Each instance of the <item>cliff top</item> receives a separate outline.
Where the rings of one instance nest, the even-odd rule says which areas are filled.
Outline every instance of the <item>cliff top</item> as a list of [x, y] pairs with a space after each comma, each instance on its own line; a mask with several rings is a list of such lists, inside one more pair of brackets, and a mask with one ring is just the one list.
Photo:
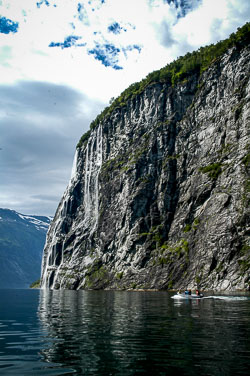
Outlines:
[[151, 72], [142, 80], [131, 85], [126, 89], [108, 106], [102, 111], [90, 125], [90, 130], [83, 135], [77, 144], [77, 148], [81, 147], [89, 137], [92, 129], [93, 129], [105, 118], [111, 114], [114, 110], [125, 106], [128, 100], [135, 97], [144, 91], [146, 87], [159, 82], [173, 87], [178, 83], [186, 80], [190, 74], [194, 74], [195, 73], [199, 75], [209, 68], [209, 66], [223, 55], [230, 48], [235, 47], [240, 50], [249, 44], [250, 36], [250, 24], [249, 22], [240, 28], [238, 28], [236, 33], [232, 33], [230, 37], [217, 43], [202, 47], [197, 50], [180, 57], [159, 70]]

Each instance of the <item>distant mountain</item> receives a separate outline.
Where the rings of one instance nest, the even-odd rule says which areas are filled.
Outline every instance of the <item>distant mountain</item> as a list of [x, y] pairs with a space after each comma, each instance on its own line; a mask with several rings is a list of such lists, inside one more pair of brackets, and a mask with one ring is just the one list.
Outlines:
[[25, 288], [40, 277], [42, 254], [48, 228], [52, 218], [44, 216], [26, 215], [21, 214], [13, 210], [5, 209], [0, 209], [0, 288]]

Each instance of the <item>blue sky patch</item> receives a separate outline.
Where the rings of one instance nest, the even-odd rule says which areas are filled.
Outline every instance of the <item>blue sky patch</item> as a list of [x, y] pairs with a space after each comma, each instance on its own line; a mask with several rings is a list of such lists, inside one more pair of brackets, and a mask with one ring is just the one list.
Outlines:
[[45, 4], [43, 5], [50, 6], [50, 4], [48, 0], [40, 0], [40, 1], [36, 3], [38, 9], [39, 7], [40, 9], [41, 5]]
[[120, 25], [118, 22], [116, 22], [112, 23], [112, 24], [108, 26], [108, 32], [110, 32], [114, 34], [120, 34], [122, 30], [123, 31], [128, 31], [121, 26]]
[[111, 44], [106, 43], [102, 45], [96, 44], [96, 47], [91, 50], [88, 50], [88, 54], [93, 55], [96, 60], [100, 61], [103, 65], [107, 67], [111, 67], [116, 70], [120, 70], [123, 69], [122, 67], [117, 64], [119, 60], [118, 58], [120, 51], [120, 49]]
[[16, 33], [18, 30], [19, 25], [18, 22], [15, 22], [11, 20], [6, 18], [7, 17], [0, 17], [0, 33], [8, 34], [11, 33]]
[[78, 2], [77, 9], [78, 13], [80, 13], [84, 8], [83, 4], [79, 3]]
[[129, 51], [137, 50], [139, 54], [140, 53], [142, 49], [143, 48], [139, 45], [133, 44], [135, 45], [129, 45], [123, 48], [122, 49], [123, 52], [126, 58], [128, 58], [127, 53]]
[[182, 18], [186, 16], [186, 14], [193, 10], [195, 8], [196, 8], [198, 3], [202, 1], [200, 0], [195, 0], [197, 1], [191, 0], [164, 0], [164, 2], [169, 4], [169, 6], [172, 2], [174, 4], [176, 9], [177, 9], [177, 18]]
[[135, 45], [130, 45], [126, 47], [126, 50], [131, 51], [135, 49], [138, 50], [139, 54], [140, 53], [142, 49], [141, 46], [137, 45], [133, 44]]
[[105, 2], [105, 0], [89, 0], [88, 2], [89, 8], [92, 7], [91, 10], [92, 12], [96, 12], [95, 11], [100, 9], [101, 7]]
[[78, 3], [77, 6], [77, 12], [78, 16], [77, 16], [79, 21], [80, 21], [84, 24], [90, 27], [89, 22], [88, 14], [85, 8], [83, 3]]
[[73, 46], [78, 47], [82, 47], [86, 45], [86, 43], [77, 43], [78, 40], [82, 38], [79, 36], [71, 36], [73, 35], [66, 37], [64, 40], [64, 42], [51, 42], [49, 46], [50, 47], [61, 47], [62, 49], [71, 47]]

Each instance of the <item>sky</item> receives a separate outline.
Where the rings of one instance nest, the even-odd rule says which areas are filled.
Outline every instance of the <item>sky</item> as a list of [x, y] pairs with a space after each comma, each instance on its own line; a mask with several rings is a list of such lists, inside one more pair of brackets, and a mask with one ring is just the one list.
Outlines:
[[0, 207], [12, 209], [25, 214], [54, 215], [56, 209], [70, 178], [76, 145], [82, 134], [88, 130], [91, 122], [108, 104], [111, 99], [117, 96], [131, 84], [144, 78], [148, 73], [161, 68], [178, 57], [204, 46], [226, 38], [250, 20], [250, 0], [67, 0], [0, 0], [0, 199]]

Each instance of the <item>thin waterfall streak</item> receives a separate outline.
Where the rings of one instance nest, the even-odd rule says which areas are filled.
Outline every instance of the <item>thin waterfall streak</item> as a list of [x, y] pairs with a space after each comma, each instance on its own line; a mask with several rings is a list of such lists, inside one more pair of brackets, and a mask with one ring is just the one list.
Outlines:
[[[52, 290], [54, 289], [58, 274], [59, 274], [59, 272], [61, 269], [63, 265], [64, 257], [63, 258], [64, 246], [64, 242], [62, 245], [61, 252], [60, 250], [61, 254], [61, 258], [59, 266], [57, 268], [54, 279], [53, 278]], [[61, 289], [61, 285], [60, 283], [60, 287]]]
[[[44, 250], [43, 252], [43, 258], [41, 273], [41, 281], [42, 279], [41, 289], [45, 289], [46, 287], [46, 281], [48, 265], [49, 259], [49, 255], [47, 255], [47, 257], [44, 263]], [[48, 233], [46, 236], [46, 243], [48, 240]]]
[[85, 167], [85, 177], [84, 194], [84, 204], [85, 212], [86, 214], [86, 209], [88, 204], [87, 201], [87, 195], [86, 195], [88, 180], [88, 173], [89, 165], [88, 167], [89, 162], [88, 159], [89, 149], [89, 145], [88, 143], [86, 150], [86, 156], [85, 160], [86, 158]]
[[61, 262], [60, 264], [57, 268], [53, 281], [53, 283], [51, 287], [52, 291], [54, 289], [56, 280], [57, 280], [57, 277], [61, 268], [62, 264]]
[[95, 167], [96, 167], [93, 175], [93, 179], [94, 181], [89, 183], [92, 183], [92, 189], [93, 189], [91, 201], [92, 205], [91, 211], [92, 213], [91, 229], [90, 234], [92, 235], [94, 232], [96, 228], [98, 221], [98, 207], [99, 209], [98, 201], [99, 197], [98, 190], [98, 180], [102, 162], [102, 128], [99, 126], [96, 132], [96, 137], [95, 141], [96, 147], [95, 155], [92, 157], [95, 158]]
[[75, 178], [77, 170], [77, 165], [78, 153], [78, 149], [76, 149], [74, 157], [73, 164], [71, 172], [71, 176], [70, 181], [71, 181]]
[[46, 260], [45, 269], [43, 274], [41, 273], [43, 278], [41, 288], [44, 289], [45, 289], [47, 285], [46, 281], [47, 283], [47, 278], [48, 266], [50, 254], [48, 254]]
[[89, 204], [88, 211], [88, 220], [91, 214], [91, 206], [92, 202], [91, 195], [91, 181], [93, 169], [93, 165], [94, 151], [94, 145], [96, 141], [96, 137], [94, 137], [94, 139], [91, 145], [90, 163], [90, 170], [88, 180], [88, 193], [87, 191]]
[[[88, 230], [91, 236], [93, 234], [98, 224], [99, 210], [99, 176], [102, 164], [102, 127], [100, 126], [93, 131], [86, 147], [85, 156], [85, 166], [84, 189], [83, 206], [84, 204], [84, 216], [82, 224], [83, 230]], [[42, 276], [42, 283], [41, 288], [45, 289], [49, 287], [53, 289], [55, 288], [56, 283], [59, 283], [61, 289], [63, 278], [58, 282], [57, 279], [59, 273], [62, 267], [64, 260], [63, 254], [64, 250], [62, 246], [62, 253], [60, 262], [58, 266], [56, 264], [56, 259], [57, 253], [56, 249], [57, 239], [57, 228], [60, 228], [60, 218], [67, 215], [67, 199], [69, 199], [70, 189], [76, 180], [77, 172], [78, 151], [75, 152], [70, 181], [61, 206], [60, 215], [54, 226], [52, 237], [46, 258], [43, 263]], [[52, 274], [55, 273], [51, 287], [49, 286]], [[72, 259], [75, 255], [76, 249], [72, 254]]]
[[95, 183], [95, 191], [96, 195], [95, 206], [95, 225], [96, 227], [98, 223], [99, 211], [99, 186], [98, 181], [102, 163], [102, 127], [99, 127], [98, 129], [97, 148], [97, 165], [99, 165], [99, 168], [97, 172], [97, 175]]
[[85, 177], [85, 185], [84, 198], [85, 214], [83, 223], [87, 228], [90, 224], [92, 228], [91, 233], [95, 230], [97, 222], [98, 214], [98, 201], [99, 197], [98, 192], [98, 180], [102, 162], [102, 128], [103, 127], [99, 126], [92, 135], [87, 147], [86, 152]]

